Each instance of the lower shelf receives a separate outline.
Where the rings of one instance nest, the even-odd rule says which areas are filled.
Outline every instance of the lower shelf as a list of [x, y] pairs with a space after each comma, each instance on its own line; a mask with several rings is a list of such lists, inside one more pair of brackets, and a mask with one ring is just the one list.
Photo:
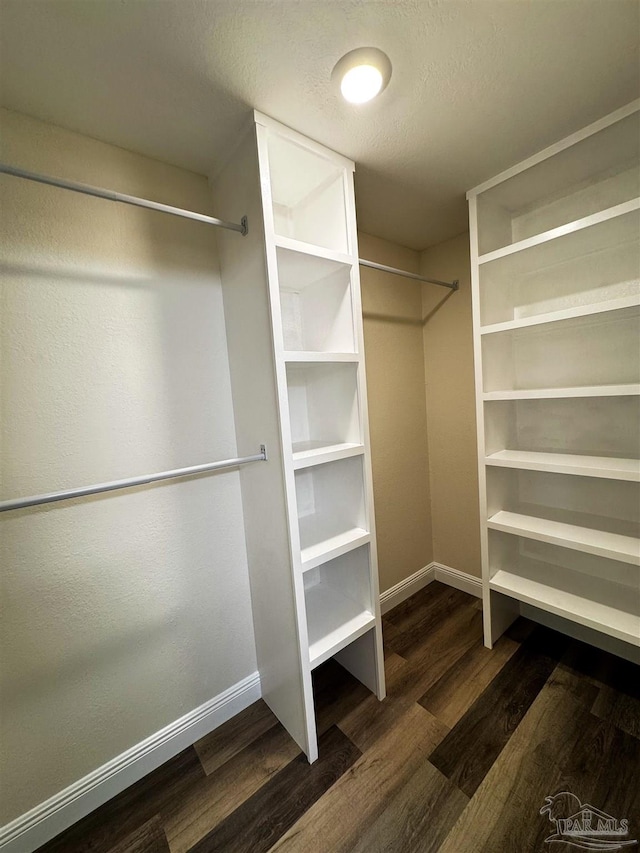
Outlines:
[[374, 614], [363, 608], [355, 601], [340, 594], [328, 584], [319, 583], [306, 591], [306, 601], [310, 664], [312, 669], [324, 662], [374, 626], [375, 622]]
[[492, 578], [489, 585], [490, 589], [520, 601], [640, 647], [640, 583], [635, 589], [603, 579], [528, 559], [518, 566], [518, 573], [502, 570], [498, 571]]
[[301, 554], [301, 565], [302, 571], [307, 571], [370, 542], [372, 535], [362, 528], [352, 528], [334, 536], [302, 549]]
[[296, 442], [293, 446], [293, 457], [294, 471], [311, 466], [364, 454], [364, 445], [357, 443], [344, 443], [328, 444], [317, 441]]
[[595, 555], [617, 560], [635, 565], [640, 565], [640, 541], [636, 538], [533, 516], [500, 510], [488, 519], [487, 525], [490, 529], [549, 543]]
[[485, 464], [492, 466], [578, 475], [640, 482], [640, 460], [614, 457], [604, 457], [557, 453], [524, 451], [505, 449], [493, 453], [485, 457]]

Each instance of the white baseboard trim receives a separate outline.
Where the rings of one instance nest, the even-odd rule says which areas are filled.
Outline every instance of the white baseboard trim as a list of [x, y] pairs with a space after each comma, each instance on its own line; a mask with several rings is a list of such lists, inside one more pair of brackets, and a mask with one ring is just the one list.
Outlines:
[[[133, 747], [20, 817], [0, 829], [0, 852], [5, 853], [30, 853], [213, 730], [260, 698], [261, 692], [259, 673], [255, 672], [225, 691]], [[380, 596], [381, 612], [384, 614], [435, 580], [449, 585], [475, 596], [481, 596], [481, 581], [473, 576], [438, 563], [433, 562], [384, 592]]]
[[482, 598], [482, 582], [480, 578], [439, 563], [433, 563], [435, 571], [435, 579], [443, 583], [456, 588], [462, 591], [479, 598]]
[[261, 697], [259, 672], [255, 672], [223, 692], [146, 739], [20, 817], [0, 829], [0, 850], [4, 853], [30, 853], [189, 746], [240, 712]]
[[436, 580], [477, 597], [482, 597], [482, 584], [480, 579], [469, 574], [435, 562], [431, 563], [382, 593], [380, 597], [381, 612], [383, 615], [433, 581]]
[[430, 583], [435, 579], [435, 564], [431, 563], [407, 578], [401, 581], [380, 594], [380, 599], [381, 614], [383, 615]]

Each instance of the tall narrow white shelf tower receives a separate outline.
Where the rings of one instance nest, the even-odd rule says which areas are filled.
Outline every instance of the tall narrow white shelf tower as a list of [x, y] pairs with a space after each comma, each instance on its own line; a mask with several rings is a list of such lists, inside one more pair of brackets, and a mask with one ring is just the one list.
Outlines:
[[640, 641], [640, 331], [640, 102], [634, 102], [469, 192], [482, 547], [485, 642], [490, 647], [520, 611], [554, 623], [568, 631], [636, 659]]
[[216, 202], [224, 217], [248, 215], [249, 233], [242, 241], [221, 232], [219, 244], [238, 447], [238, 453], [266, 439], [269, 463], [240, 471], [258, 662], [264, 699], [313, 762], [318, 756], [311, 671], [332, 656], [382, 699], [385, 693], [371, 473], [352, 162], [256, 112], [252, 127], [214, 187]]

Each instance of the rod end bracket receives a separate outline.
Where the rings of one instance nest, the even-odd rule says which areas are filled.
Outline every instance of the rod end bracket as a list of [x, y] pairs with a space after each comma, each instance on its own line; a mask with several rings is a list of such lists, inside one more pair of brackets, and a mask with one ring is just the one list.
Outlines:
[[452, 283], [452, 289], [453, 291], [457, 291], [459, 288], [459, 280], [455, 279]]
[[247, 236], [248, 232], [248, 217], [244, 215], [241, 219], [241, 223], [242, 228], [241, 232], [242, 236]]
[[266, 445], [262, 444], [260, 446], [260, 451], [264, 459], [264, 461], [268, 461], [268, 457]]

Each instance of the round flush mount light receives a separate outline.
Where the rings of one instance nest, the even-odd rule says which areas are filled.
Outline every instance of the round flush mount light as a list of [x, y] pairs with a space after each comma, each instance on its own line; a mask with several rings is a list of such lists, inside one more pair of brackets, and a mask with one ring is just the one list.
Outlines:
[[340, 88], [341, 94], [350, 104], [361, 104], [371, 100], [385, 89], [390, 79], [392, 68], [390, 60], [384, 52], [375, 47], [362, 47], [351, 51], [341, 58], [335, 66], [332, 73], [332, 79]]

